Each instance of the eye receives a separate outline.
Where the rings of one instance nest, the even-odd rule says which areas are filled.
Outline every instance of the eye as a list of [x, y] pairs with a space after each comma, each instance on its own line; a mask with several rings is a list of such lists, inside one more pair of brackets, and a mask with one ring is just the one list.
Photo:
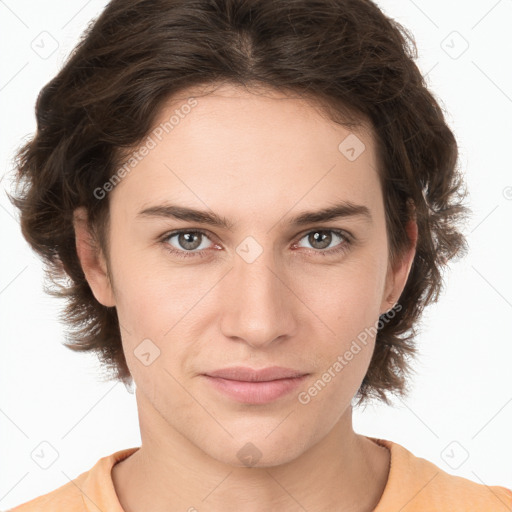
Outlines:
[[[314, 251], [322, 255], [329, 255], [348, 250], [351, 243], [351, 237], [342, 231], [329, 229], [316, 229], [308, 233], [299, 240], [306, 239], [307, 243], [311, 244]], [[342, 241], [329, 248], [334, 241], [335, 243], [337, 239]], [[300, 244], [299, 247], [303, 247]]]
[[[205, 256], [204, 250], [206, 249], [202, 242], [208, 238], [204, 232], [200, 231], [186, 230], [178, 231], [166, 235], [162, 241], [170, 252], [182, 257], [197, 256]], [[169, 241], [176, 237], [175, 246]]]

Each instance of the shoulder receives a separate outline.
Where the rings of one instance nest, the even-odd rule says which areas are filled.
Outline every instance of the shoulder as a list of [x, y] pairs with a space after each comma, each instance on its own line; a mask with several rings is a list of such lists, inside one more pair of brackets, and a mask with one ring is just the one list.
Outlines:
[[45, 494], [32, 499], [6, 511], [7, 512], [85, 512], [101, 510], [116, 512], [122, 511], [112, 481], [111, 471], [113, 466], [136, 451], [138, 447], [121, 450], [101, 458], [96, 463], [91, 469], [82, 473], [77, 477], [63, 485]]
[[404, 447], [389, 440], [370, 438], [375, 442], [388, 448], [391, 453], [391, 463], [387, 483], [380, 501], [374, 512], [385, 512], [399, 510], [403, 512], [418, 512], [428, 510], [459, 512], [508, 512], [512, 511], [512, 490], [499, 486], [491, 486], [475, 482], [466, 478], [450, 474], [426, 459], [416, 456]]

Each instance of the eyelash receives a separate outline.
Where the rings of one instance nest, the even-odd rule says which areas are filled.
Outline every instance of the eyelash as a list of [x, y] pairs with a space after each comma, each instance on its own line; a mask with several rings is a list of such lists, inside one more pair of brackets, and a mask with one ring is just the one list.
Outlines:
[[[170, 238], [171, 238], [182, 233], [199, 234], [209, 239], [208, 234], [202, 230], [188, 229], [182, 229], [166, 233], [160, 240], [165, 248], [165, 250], [174, 255], [184, 259], [198, 256], [202, 258], [207, 257], [207, 250], [193, 251], [178, 250], [170, 246], [168, 242]], [[353, 243], [353, 236], [344, 231], [335, 229], [314, 229], [302, 235], [298, 240], [299, 241], [312, 233], [321, 232], [328, 232], [336, 234], [346, 241], [339, 243], [337, 247], [326, 250], [312, 249], [309, 250], [323, 257], [337, 255], [348, 251]]]

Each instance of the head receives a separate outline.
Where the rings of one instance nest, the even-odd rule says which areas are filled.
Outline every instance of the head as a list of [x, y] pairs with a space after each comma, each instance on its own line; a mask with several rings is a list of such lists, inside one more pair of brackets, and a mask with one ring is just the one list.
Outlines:
[[[63, 319], [69, 327], [68, 348], [97, 353], [110, 378], [136, 383], [145, 399], [168, 423], [218, 459], [224, 457], [222, 445], [211, 440], [226, 436], [191, 398], [196, 397], [240, 441], [287, 444], [289, 458], [299, 449], [297, 438], [311, 444], [326, 434], [355, 398], [359, 405], [373, 398], [387, 402], [390, 394], [406, 395], [416, 348], [416, 326], [426, 305], [437, 300], [442, 287], [442, 267], [466, 250], [466, 242], [457, 225], [466, 213], [455, 139], [413, 60], [417, 49], [406, 31], [367, 0], [347, 0], [310, 2], [113, 0], [94, 23], [57, 76], [42, 89], [36, 107], [37, 133], [18, 153], [18, 182], [25, 187], [12, 199], [21, 212], [22, 234], [47, 263], [48, 278], [57, 287], [49, 292], [68, 300]], [[253, 410], [219, 397], [205, 383], [201, 374], [234, 365], [254, 367], [287, 366], [309, 374], [301, 394]], [[325, 210], [344, 203], [346, 214], [329, 220], [302, 219], [304, 213]], [[294, 411], [295, 421], [270, 441], [264, 437], [284, 414], [283, 409]], [[164, 206], [181, 207], [174, 217], [162, 214]], [[184, 208], [202, 211], [194, 217], [184, 217]]]

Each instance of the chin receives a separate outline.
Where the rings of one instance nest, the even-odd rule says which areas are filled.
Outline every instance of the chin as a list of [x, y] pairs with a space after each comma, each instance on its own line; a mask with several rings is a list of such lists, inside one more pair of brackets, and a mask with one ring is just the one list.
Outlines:
[[278, 466], [289, 463], [298, 457], [309, 447], [304, 444], [304, 432], [290, 432], [284, 429], [280, 432], [265, 429], [265, 433], [260, 429], [255, 431], [253, 436], [246, 429], [243, 435], [235, 435], [224, 443], [211, 440], [208, 446], [202, 449], [207, 453], [220, 462], [237, 467], [251, 467], [262, 468]]

